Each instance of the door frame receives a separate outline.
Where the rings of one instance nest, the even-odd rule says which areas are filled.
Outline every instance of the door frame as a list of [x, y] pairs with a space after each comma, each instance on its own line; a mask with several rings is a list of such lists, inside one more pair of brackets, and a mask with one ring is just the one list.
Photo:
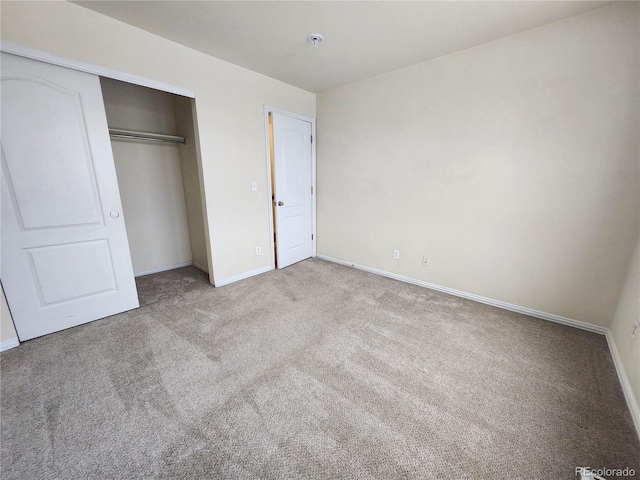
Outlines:
[[172, 85], [135, 75], [122, 72], [98, 65], [71, 59], [28, 47], [8, 41], [2, 40], [0, 43], [0, 51], [11, 54], [79, 71], [113, 79], [162, 91], [195, 99], [195, 92], [192, 90]]
[[269, 113], [275, 113], [311, 123], [311, 133], [312, 137], [311, 152], [311, 181], [313, 189], [312, 200], [312, 232], [313, 236], [312, 245], [313, 249], [312, 253], [312, 257], [316, 257], [317, 253], [316, 212], [316, 200], [317, 196], [316, 179], [316, 117], [310, 117], [264, 105], [265, 139], [265, 144], [267, 183], [267, 192], [269, 223], [269, 231], [271, 263], [270, 264], [272, 270], [276, 268], [275, 260], [274, 235], [273, 197], [272, 182], [272, 172], [270, 154], [269, 121]]

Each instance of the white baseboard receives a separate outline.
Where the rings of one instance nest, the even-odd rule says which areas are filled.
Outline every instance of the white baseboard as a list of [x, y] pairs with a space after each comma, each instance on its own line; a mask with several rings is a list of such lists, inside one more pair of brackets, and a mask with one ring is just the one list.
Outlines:
[[220, 280], [214, 280], [214, 287], [220, 287], [226, 285], [257, 275], [273, 270], [273, 266], [268, 266], [257, 269], [224, 279]]
[[18, 338], [13, 338], [15, 339], [8, 340], [0, 343], [0, 352], [2, 352], [13, 348], [19, 346], [20, 342], [19, 342]]
[[205, 273], [209, 274], [208, 273], [208, 268], [200, 265], [194, 262], [193, 261], [192, 265]]
[[627, 374], [618, 351], [614, 340], [611, 331], [608, 329], [606, 337], [612, 357], [615, 368], [622, 387], [623, 392], [629, 409], [639, 438], [640, 438], [640, 408], [632, 388]]
[[507, 310], [558, 323], [574, 327], [604, 335], [608, 332], [607, 328], [577, 320], [508, 303], [438, 285], [374, 268], [361, 265], [320, 254], [316, 257], [325, 260], [383, 276], [456, 296], [468, 299]]
[[135, 273], [134, 276], [137, 277], [161, 272], [170, 270], [184, 267], [193, 265], [193, 262], [187, 262], [168, 266], [160, 267], [158, 268]]

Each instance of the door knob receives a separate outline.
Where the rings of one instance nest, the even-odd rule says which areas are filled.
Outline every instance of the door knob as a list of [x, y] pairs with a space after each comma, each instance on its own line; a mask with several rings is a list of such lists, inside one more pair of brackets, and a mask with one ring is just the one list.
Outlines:
[[284, 204], [284, 202], [280, 201], [278, 202], [278, 206], [283, 206]]
[[119, 213], [115, 211], [111, 211], [110, 213], [110, 217], [115, 219], [119, 218], [120, 214]]

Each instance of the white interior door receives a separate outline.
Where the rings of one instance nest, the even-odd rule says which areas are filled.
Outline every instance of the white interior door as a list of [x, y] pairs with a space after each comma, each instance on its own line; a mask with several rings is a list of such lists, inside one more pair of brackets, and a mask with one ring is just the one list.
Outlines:
[[2, 53], [1, 98], [1, 213], [1, 279], [19, 338], [25, 340], [139, 307], [99, 80], [97, 76]]
[[273, 112], [273, 130], [275, 181], [275, 191], [274, 195], [275, 211], [277, 266], [282, 268], [313, 256], [312, 179], [311, 132], [313, 128], [309, 122]]

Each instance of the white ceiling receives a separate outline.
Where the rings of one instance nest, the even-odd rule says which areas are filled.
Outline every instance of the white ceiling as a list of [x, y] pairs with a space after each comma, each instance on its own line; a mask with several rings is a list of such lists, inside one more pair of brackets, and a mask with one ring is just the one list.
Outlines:
[[[323, 91], [401, 68], [596, 9], [611, 3], [596, 1], [469, 1], [207, 1], [76, 1], [75, 3], [213, 56], [313, 92]], [[316, 50], [307, 41], [307, 36], [313, 33], [324, 34], [324, 41]]]

